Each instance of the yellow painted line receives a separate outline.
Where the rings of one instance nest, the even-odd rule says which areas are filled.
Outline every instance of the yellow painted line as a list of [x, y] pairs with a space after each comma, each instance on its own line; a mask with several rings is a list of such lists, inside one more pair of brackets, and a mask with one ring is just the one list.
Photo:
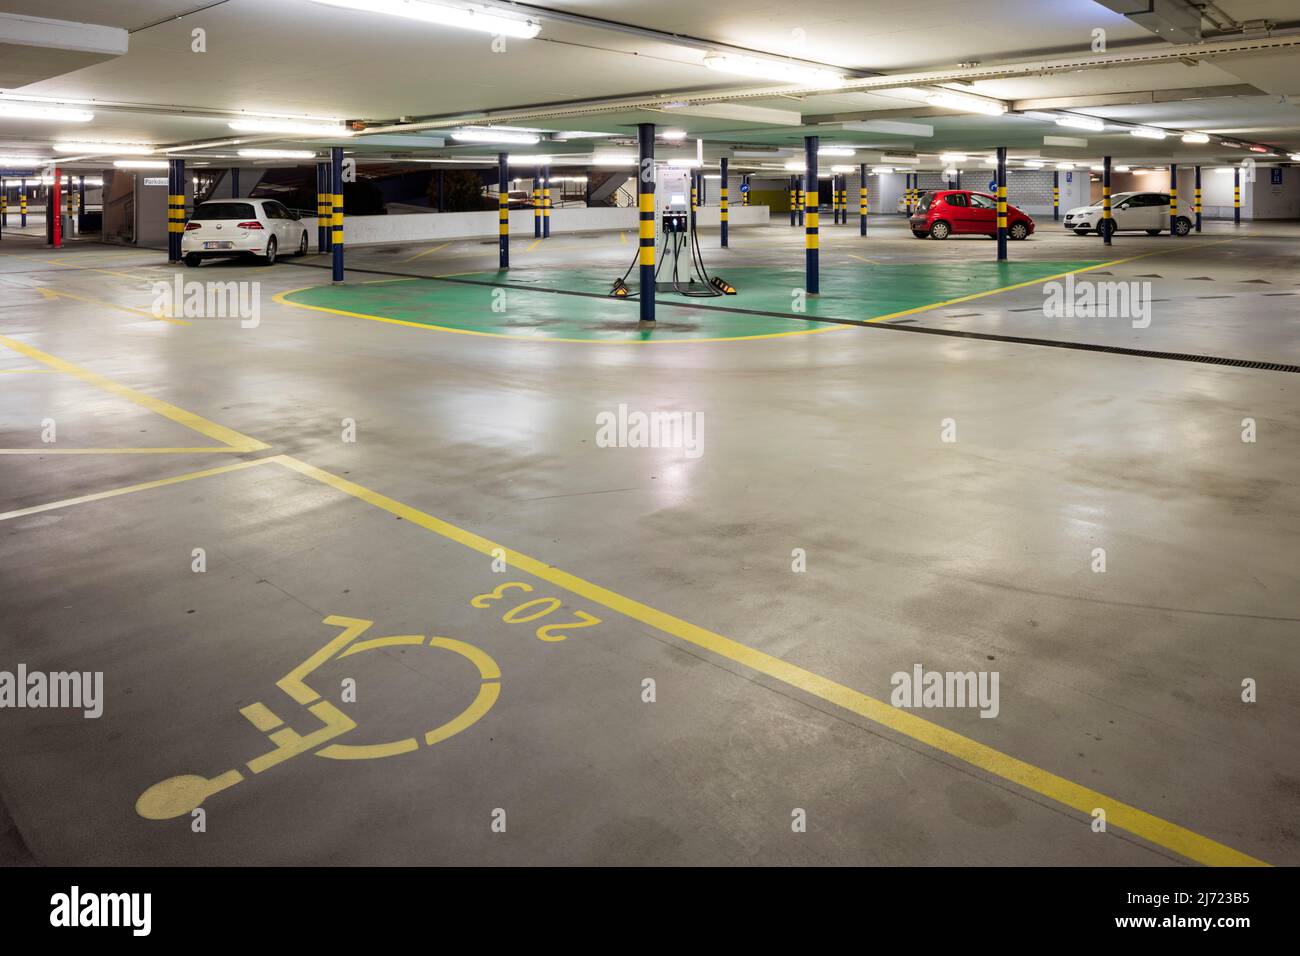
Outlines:
[[[58, 266], [62, 270], [93, 271], [103, 274], [135, 280], [147, 278], [118, 271], [88, 266], [73, 265], [58, 260], [42, 259], [33, 258], [31, 261], [41, 262]], [[148, 263], [134, 263], [133, 265], [148, 265]]]
[[47, 368], [18, 368], [16, 369], [0, 369], [0, 374], [40, 373], [53, 373], [55, 370]]
[[529, 244], [525, 251], [531, 253], [543, 240], [539, 238], [534, 240], [533, 242]]
[[176, 454], [203, 453], [226, 454], [243, 450], [225, 446], [192, 446], [150, 447], [103, 447], [97, 446], [68, 448], [48, 446], [40, 447], [0, 448], [0, 455], [77, 455]]
[[147, 409], [227, 446], [224, 450], [244, 452], [266, 449], [269, 445], [149, 395], [118, 383], [99, 374], [41, 351], [27, 344], [5, 336], [0, 336], [0, 343], [32, 359]]
[[119, 310], [153, 320], [162, 321], [177, 325], [187, 326], [191, 323], [185, 320], [155, 315], [150, 311], [89, 298], [62, 290], [45, 287], [40, 287], [41, 294], [71, 299], [100, 307]]
[[452, 244], [452, 242], [450, 241], [418, 253], [402, 261], [405, 262], [410, 262], [427, 255], [440, 250]]
[[625, 245], [628, 242], [627, 237], [625, 232], [619, 232], [620, 242]]
[[859, 255], [851, 253], [846, 254], [851, 257], [870, 264], [883, 264], [876, 260], [869, 259]]
[[1034, 286], [1066, 276], [1080, 274], [1135, 261], [1153, 256], [1179, 252], [1235, 241], [1241, 237], [1234, 237], [1207, 243], [1190, 244], [1173, 249], [1163, 249], [1099, 263], [1094, 265], [1075, 269], [998, 288], [875, 317], [864, 321], [870, 323], [876, 323], [917, 314], [1014, 290]]
[[510, 566], [672, 636], [821, 699], [1082, 814], [1078, 826], [1086, 826], [1095, 808], [1104, 808], [1108, 825], [1121, 828], [1147, 841], [1186, 858], [1207, 865], [1262, 866], [1266, 863], [1211, 839], [1033, 765], [822, 676], [624, 596], [470, 532], [286, 454], [270, 458], [299, 473], [489, 557], [503, 553]]
[[[556, 337], [532, 338], [507, 334], [455, 328], [294, 302], [285, 297], [316, 287], [308, 286], [279, 293], [272, 297], [272, 301], [282, 305], [336, 315], [426, 330], [535, 344], [558, 343], [605, 346], [677, 345], [750, 341], [810, 335], [843, 330], [852, 326], [835, 325], [773, 333], [741, 336], [710, 338], [640, 340], [636, 339], [601, 340], [577, 339]], [[520, 290], [528, 293], [537, 290]], [[466, 275], [477, 273], [459, 273]]]
[[254, 467], [276, 460], [269, 457], [223, 465], [217, 467], [95, 493], [16, 510], [0, 513], [0, 521], [12, 519], [91, 502], [180, 483], [191, 480]]

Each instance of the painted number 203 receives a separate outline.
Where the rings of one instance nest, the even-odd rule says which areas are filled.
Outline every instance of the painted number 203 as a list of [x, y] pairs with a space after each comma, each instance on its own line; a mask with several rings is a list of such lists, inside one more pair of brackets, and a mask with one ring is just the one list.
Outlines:
[[[542, 619], [561, 607], [561, 599], [552, 596], [533, 599], [522, 603], [504, 612], [501, 619], [508, 624], [524, 624]], [[565, 641], [568, 635], [562, 632], [593, 626], [602, 623], [600, 619], [581, 610], [571, 612], [578, 620], [539, 626], [535, 632], [537, 639], [549, 642]], [[534, 590], [532, 585], [522, 582], [505, 582], [487, 593], [477, 595], [470, 600], [470, 604], [477, 608], [486, 608], [503, 600], [507, 591], [515, 589], [529, 594]]]

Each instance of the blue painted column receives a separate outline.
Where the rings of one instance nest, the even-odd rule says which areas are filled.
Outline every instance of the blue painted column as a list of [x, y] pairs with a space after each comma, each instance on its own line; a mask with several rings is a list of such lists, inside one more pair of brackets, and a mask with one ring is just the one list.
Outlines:
[[341, 284], [344, 280], [344, 211], [343, 164], [343, 147], [332, 147], [330, 169], [331, 218], [332, 282]]
[[1175, 225], [1177, 217], [1178, 201], [1177, 178], [1177, 164], [1170, 164], [1170, 209], [1169, 228], [1171, 236], [1176, 236]]
[[796, 181], [796, 177], [792, 176], [789, 179], [789, 210], [790, 226], [795, 227], [798, 223], [798, 195]]
[[27, 202], [26, 179], [20, 179], [19, 195], [20, 213], [20, 226], [24, 228], [27, 224]]
[[184, 161], [180, 159], [168, 159], [168, 261], [175, 264], [181, 260], [181, 236], [185, 227], [185, 174]]
[[864, 162], [860, 167], [859, 216], [860, 236], [867, 236], [868, 197], [868, 168]]
[[805, 136], [805, 165], [804, 190], [806, 197], [805, 224], [805, 290], [808, 295], [819, 295], [819, 217], [818, 160], [819, 136]]
[[1103, 237], [1104, 244], [1109, 247], [1112, 243], [1111, 230], [1112, 221], [1111, 208], [1111, 171], [1112, 163], [1110, 155], [1103, 157], [1102, 218], [1099, 224], [1099, 231]]
[[1195, 166], [1194, 197], [1195, 231], [1200, 234], [1202, 227], [1202, 196], [1201, 165]]
[[85, 175], [79, 175], [78, 180], [77, 224], [77, 229], [79, 234], [83, 231], [85, 219]]
[[728, 224], [729, 202], [728, 170], [729, 166], [728, 158], [724, 156], [720, 160], [721, 183], [720, 190], [720, 243], [723, 248], [728, 247]]
[[543, 166], [543, 181], [542, 185], [543, 193], [543, 238], [549, 238], [550, 234], [552, 202], [551, 191], [551, 172], [549, 164]]
[[509, 170], [508, 155], [502, 151], [498, 156], [499, 263], [499, 269], [509, 269]]
[[641, 323], [655, 323], [655, 178], [654, 159], [655, 123], [643, 123], [638, 125], [639, 159], [637, 179], [639, 231], [639, 305]]
[[1241, 217], [1241, 200], [1240, 177], [1240, 166], [1234, 165], [1233, 170], [1234, 204], [1234, 225], [1240, 225]]
[[1007, 192], [1006, 147], [998, 147], [996, 152], [997, 158], [997, 210], [996, 214], [997, 242], [997, 258], [999, 262], [1007, 260]]
[[541, 188], [542, 166], [535, 166], [532, 188], [532, 200], [534, 216], [534, 238], [539, 240], [542, 236], [542, 193]]
[[330, 238], [330, 225], [332, 217], [332, 197], [329, 193], [329, 163], [316, 163], [317, 179], [317, 253], [323, 253], [329, 250]]
[[1053, 171], [1053, 221], [1059, 220], [1059, 211], [1060, 187], [1059, 179], [1060, 175], [1059, 171]]

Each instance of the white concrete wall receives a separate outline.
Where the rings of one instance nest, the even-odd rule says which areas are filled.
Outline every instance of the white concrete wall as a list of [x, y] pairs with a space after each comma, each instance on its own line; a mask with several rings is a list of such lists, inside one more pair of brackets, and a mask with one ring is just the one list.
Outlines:
[[[489, 210], [480, 212], [415, 214], [391, 216], [345, 217], [345, 244], [360, 245], [416, 241], [432, 241], [468, 238], [491, 238], [498, 235], [498, 212]], [[635, 230], [638, 226], [638, 211], [631, 207], [576, 207], [551, 210], [551, 235], [578, 232]], [[764, 206], [741, 207], [733, 204], [729, 210], [729, 226], [736, 227], [763, 225], [768, 221], [768, 209]], [[530, 208], [509, 212], [511, 238], [521, 240], [532, 237], [534, 213]], [[720, 221], [718, 207], [705, 207], [699, 211], [697, 222], [704, 226], [717, 226]], [[303, 222], [312, 230], [316, 224], [315, 217], [304, 217]]]

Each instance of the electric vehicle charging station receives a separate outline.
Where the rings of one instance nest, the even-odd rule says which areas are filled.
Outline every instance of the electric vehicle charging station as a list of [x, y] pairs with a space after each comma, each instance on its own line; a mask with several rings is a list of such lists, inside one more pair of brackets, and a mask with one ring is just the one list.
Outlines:
[[[655, 278], [655, 291], [693, 297], [711, 297], [736, 294], [736, 289], [718, 276], [710, 276], [705, 266], [691, 215], [691, 168], [663, 163], [655, 163], [656, 229], [655, 242], [657, 248]], [[626, 279], [637, 262], [635, 258], [623, 275], [614, 281], [610, 296], [622, 298], [634, 297], [639, 293], [626, 286]]]

